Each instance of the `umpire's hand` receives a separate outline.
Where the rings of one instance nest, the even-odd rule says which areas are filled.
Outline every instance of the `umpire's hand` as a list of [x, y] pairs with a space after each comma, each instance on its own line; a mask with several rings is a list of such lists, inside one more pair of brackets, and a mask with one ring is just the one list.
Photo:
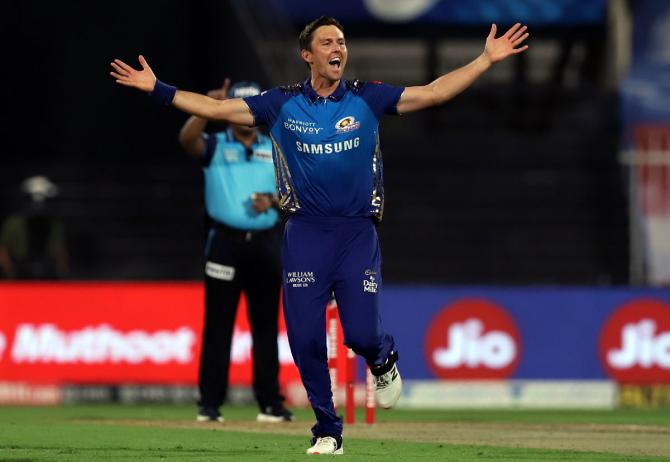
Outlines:
[[231, 84], [231, 78], [225, 78], [224, 82], [221, 88], [219, 88], [208, 91], [207, 95], [212, 98], [220, 100], [225, 100], [230, 98], [228, 94]]
[[252, 201], [252, 205], [255, 211], [260, 214], [268, 211], [273, 206], [274, 202], [274, 197], [272, 194], [264, 193], [254, 193], [251, 197]]

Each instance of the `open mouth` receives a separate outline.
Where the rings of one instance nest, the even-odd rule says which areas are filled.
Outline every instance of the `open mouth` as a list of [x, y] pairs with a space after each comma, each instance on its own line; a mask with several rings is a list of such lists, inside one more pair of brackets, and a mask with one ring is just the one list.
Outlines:
[[341, 58], [339, 57], [334, 57], [336, 58], [332, 58], [329, 62], [329, 65], [337, 67], [339, 69], [341, 66]]

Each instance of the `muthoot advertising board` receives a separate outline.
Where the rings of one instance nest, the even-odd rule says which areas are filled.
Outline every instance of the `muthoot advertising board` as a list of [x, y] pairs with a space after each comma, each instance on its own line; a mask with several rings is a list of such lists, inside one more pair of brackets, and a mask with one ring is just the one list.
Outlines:
[[[202, 325], [204, 318], [204, 295], [202, 285], [197, 283], [85, 283], [27, 284], [0, 284], [0, 382], [55, 384], [196, 384], [201, 344]], [[242, 296], [232, 340], [230, 382], [235, 385], [250, 385], [252, 381], [252, 339], [246, 313], [246, 302]], [[278, 340], [282, 384], [298, 380], [298, 372], [293, 363], [283, 322], [281, 322]]]

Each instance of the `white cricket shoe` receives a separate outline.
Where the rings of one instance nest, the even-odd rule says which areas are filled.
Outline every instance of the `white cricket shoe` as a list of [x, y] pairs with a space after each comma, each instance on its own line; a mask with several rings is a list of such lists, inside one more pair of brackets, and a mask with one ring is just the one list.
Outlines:
[[314, 437], [311, 441], [312, 446], [306, 450], [306, 454], [324, 455], [329, 454], [336, 455], [340, 455], [344, 453], [343, 448], [343, 442], [341, 437], [337, 438], [329, 436], [323, 437]]
[[402, 380], [395, 363], [392, 368], [387, 372], [379, 376], [373, 374], [373, 378], [375, 386], [376, 401], [382, 408], [389, 409], [393, 407], [398, 401], [400, 397], [402, 389]]

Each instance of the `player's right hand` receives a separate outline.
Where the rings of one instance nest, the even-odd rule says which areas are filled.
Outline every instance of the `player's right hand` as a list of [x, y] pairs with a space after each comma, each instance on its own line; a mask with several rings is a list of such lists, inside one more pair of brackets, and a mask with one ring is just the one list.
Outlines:
[[147, 92], [153, 92], [157, 78], [148, 64], [144, 57], [140, 54], [139, 58], [139, 62], [142, 67], [142, 70], [136, 70], [119, 59], [115, 59], [111, 64], [111, 65], [115, 71], [110, 72], [110, 75], [116, 79], [116, 83], [141, 90]]

